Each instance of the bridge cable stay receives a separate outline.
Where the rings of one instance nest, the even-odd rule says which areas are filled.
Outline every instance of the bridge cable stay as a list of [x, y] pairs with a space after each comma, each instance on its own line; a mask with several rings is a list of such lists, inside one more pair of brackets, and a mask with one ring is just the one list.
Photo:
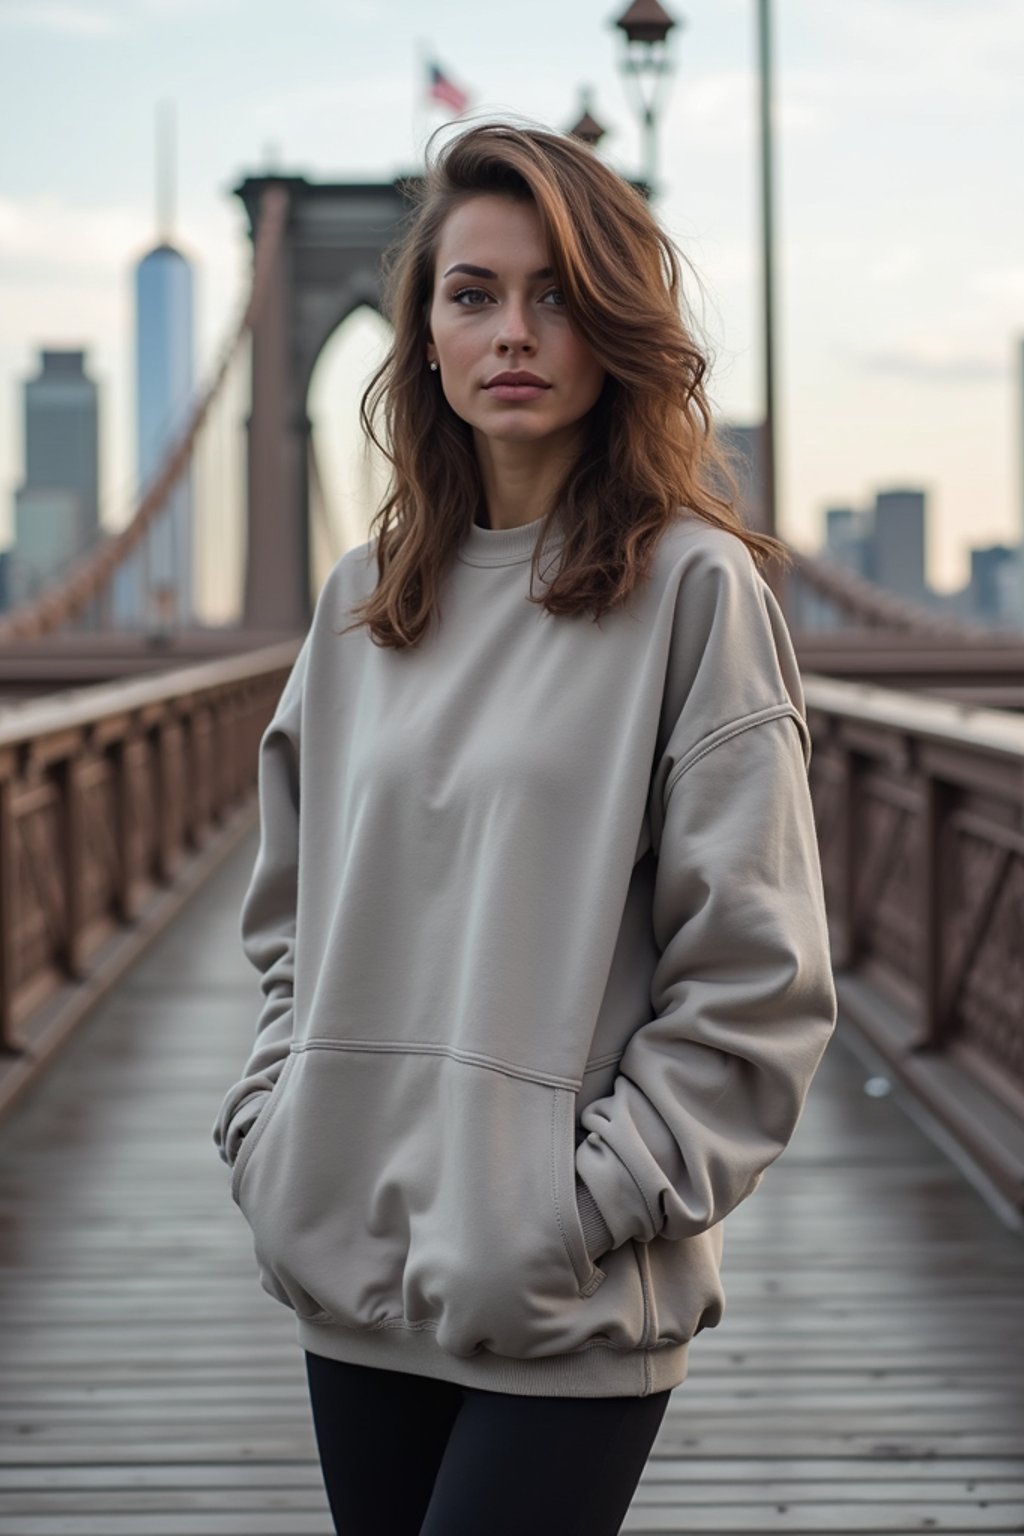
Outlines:
[[925, 604], [892, 591], [855, 572], [820, 557], [810, 555], [789, 545], [795, 567], [787, 575], [790, 582], [803, 583], [818, 597], [832, 604], [846, 617], [863, 626], [917, 634], [924, 638], [960, 644], [990, 644], [994, 637], [1005, 637], [1006, 631], [993, 626], [933, 611]]

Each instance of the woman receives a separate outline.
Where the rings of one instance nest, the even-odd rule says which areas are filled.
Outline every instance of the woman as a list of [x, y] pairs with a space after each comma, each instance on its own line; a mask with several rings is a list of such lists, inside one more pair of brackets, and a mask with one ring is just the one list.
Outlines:
[[362, 423], [389, 455], [394, 477], [371, 539], [335, 564], [259, 752], [260, 848], [241, 916], [244, 951], [263, 976], [254, 1050], [221, 1107], [213, 1134], [253, 1237], [263, 1288], [296, 1313], [325, 1485], [339, 1532], [435, 1536], [601, 1536], [618, 1531], [695, 1333], [720, 1322], [722, 1223], [788, 1143], [836, 1018], [823, 897], [807, 774], [810, 744], [795, 656], [780, 609], [757, 565], [782, 547], [742, 526], [701, 384], [706, 364], [682, 318], [678, 256], [639, 195], [581, 143], [548, 131], [497, 124], [470, 127], [429, 162], [421, 201], [387, 273], [393, 346], [362, 400]]

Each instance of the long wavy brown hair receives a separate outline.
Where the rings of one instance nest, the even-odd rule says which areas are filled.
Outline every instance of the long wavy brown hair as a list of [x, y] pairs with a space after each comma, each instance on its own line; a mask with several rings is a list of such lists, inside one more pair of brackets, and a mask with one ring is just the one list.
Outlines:
[[[571, 322], [607, 372], [602, 392], [587, 416], [579, 454], [557, 489], [538, 532], [545, 536], [559, 508], [566, 528], [557, 569], [533, 601], [557, 615], [601, 614], [621, 604], [648, 573], [657, 539], [684, 508], [741, 538], [759, 567], [774, 557], [787, 569], [791, 558], [781, 540], [743, 525], [736, 458], [716, 432], [703, 385], [709, 364], [684, 305], [680, 253], [658, 224], [641, 193], [579, 140], [544, 128], [492, 122], [471, 126], [432, 155], [435, 133], [427, 144], [424, 176], [408, 185], [413, 207], [400, 238], [383, 256], [382, 308], [393, 329], [393, 343], [360, 399], [360, 424], [392, 467], [386, 497], [370, 523], [370, 538], [377, 537], [376, 589], [354, 610], [377, 644], [399, 648], [416, 644], [439, 605], [440, 584], [462, 540], [483, 506], [483, 489], [470, 426], [452, 410], [425, 359], [439, 235], [452, 208], [473, 195], [496, 192], [534, 201]], [[539, 537], [531, 566], [531, 594], [543, 541]]]

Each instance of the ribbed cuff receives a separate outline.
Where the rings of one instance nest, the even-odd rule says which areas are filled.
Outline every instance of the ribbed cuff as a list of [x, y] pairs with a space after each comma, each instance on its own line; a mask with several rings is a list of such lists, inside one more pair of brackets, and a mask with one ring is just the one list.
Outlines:
[[592, 1261], [613, 1247], [613, 1237], [594, 1198], [585, 1182], [576, 1174], [576, 1197], [588, 1254]]

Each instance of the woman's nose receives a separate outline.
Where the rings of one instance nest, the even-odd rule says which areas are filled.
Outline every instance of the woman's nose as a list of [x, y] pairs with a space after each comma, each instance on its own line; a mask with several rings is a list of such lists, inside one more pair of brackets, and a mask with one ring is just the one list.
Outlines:
[[527, 315], [526, 306], [512, 302], [506, 306], [502, 315], [502, 322], [498, 330], [496, 338], [499, 348], [504, 349], [511, 347], [527, 350], [533, 346], [535, 338]]

